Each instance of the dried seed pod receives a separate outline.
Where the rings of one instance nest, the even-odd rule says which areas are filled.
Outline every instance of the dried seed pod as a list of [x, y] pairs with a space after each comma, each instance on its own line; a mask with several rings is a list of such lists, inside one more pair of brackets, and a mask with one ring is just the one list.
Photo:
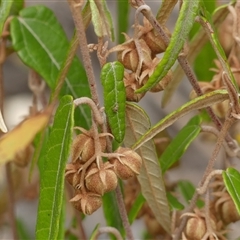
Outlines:
[[69, 201], [72, 202], [73, 202], [73, 206], [79, 211], [85, 214], [90, 215], [94, 212], [101, 207], [102, 203], [102, 199], [100, 195], [94, 193], [88, 192], [84, 194], [79, 191], [80, 190], [76, 191], [75, 196]]
[[237, 221], [240, 220], [240, 215], [238, 213], [234, 203], [230, 196], [229, 197], [229, 198], [220, 205], [219, 210], [220, 210], [219, 213], [221, 218], [224, 223], [228, 225], [229, 224]]
[[[91, 133], [88, 134], [90, 135], [85, 134], [81, 134], [77, 135], [73, 141], [72, 148], [72, 162], [76, 162], [78, 160], [82, 163], [83, 163], [87, 162], [90, 158], [94, 156], [95, 150], [94, 144], [94, 140], [91, 136]], [[104, 152], [106, 148], [106, 138], [104, 137], [100, 137], [99, 139], [101, 146], [101, 150]]]
[[141, 169], [142, 161], [141, 157], [134, 151], [132, 149], [128, 148], [119, 147], [116, 152], [117, 153], [122, 154], [125, 156], [121, 156], [119, 160], [118, 158], [112, 158], [108, 161], [114, 165], [115, 174], [116, 173], [118, 177], [124, 180], [139, 174]]
[[126, 99], [129, 101], [139, 102], [145, 94], [146, 93], [142, 93], [136, 94], [135, 91], [141, 87], [141, 86], [137, 80], [136, 79], [136, 74], [132, 72], [133, 73], [129, 73], [125, 71], [124, 74], [124, 79], [123, 79], [125, 87], [126, 93]]
[[133, 41], [129, 42], [126, 44], [122, 44], [122, 46], [125, 46], [125, 50], [119, 52], [117, 57], [119, 62], [121, 62], [124, 66], [125, 68], [130, 70], [134, 72], [136, 72], [137, 69], [139, 64], [141, 64], [140, 61], [140, 57], [142, 61], [142, 64], [147, 64], [152, 60], [151, 55], [151, 51], [149, 47], [148, 47], [146, 43], [143, 39], [139, 39], [138, 41], [141, 49], [141, 56], [139, 56], [139, 54], [136, 48], [135, 42]]
[[96, 165], [96, 167], [90, 169], [87, 174], [85, 178], [85, 183], [88, 190], [97, 194], [102, 195], [107, 192], [114, 190], [117, 186], [118, 180], [116, 175], [114, 171], [113, 170], [113, 165], [108, 162], [107, 162], [99, 169]]
[[185, 229], [184, 233], [187, 238], [187, 239], [200, 240], [202, 239], [206, 232], [206, 226], [205, 222], [203, 218], [199, 217], [197, 215], [194, 217], [192, 217], [188, 219]]
[[67, 182], [75, 188], [76, 186], [80, 184], [81, 175], [81, 171], [80, 173], [79, 170], [81, 167], [83, 165], [78, 162], [74, 162], [76, 163], [71, 163], [67, 164], [65, 171], [65, 178]]
[[94, 155], [94, 142], [93, 138], [89, 135], [83, 134], [78, 134], [74, 139], [72, 145], [72, 161], [73, 163], [79, 160], [84, 163]]
[[[151, 50], [152, 54], [152, 56], [156, 56], [154, 55], [164, 52], [166, 50], [167, 46], [162, 39], [156, 32], [153, 28], [152, 30], [141, 36], [141, 39], [143, 39]], [[167, 27], [163, 26], [163, 30], [170, 38], [171, 34]]]

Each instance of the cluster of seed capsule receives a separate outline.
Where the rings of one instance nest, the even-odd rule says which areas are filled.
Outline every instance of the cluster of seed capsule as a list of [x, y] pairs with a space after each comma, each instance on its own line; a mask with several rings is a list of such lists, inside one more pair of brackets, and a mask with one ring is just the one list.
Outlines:
[[[66, 179], [71, 186], [75, 189], [75, 196], [70, 200], [76, 209], [85, 214], [91, 214], [102, 206], [102, 196], [106, 193], [116, 189], [118, 182], [118, 177], [123, 180], [128, 179], [140, 173], [142, 161], [141, 157], [136, 152], [129, 148], [120, 147], [113, 153], [105, 153], [106, 149], [106, 134], [99, 134], [99, 141], [101, 148], [100, 154], [95, 154], [95, 143], [92, 131], [91, 130], [87, 131], [86, 130], [74, 138], [72, 146], [71, 163], [68, 163], [66, 167], [65, 174]], [[101, 157], [107, 158], [107, 161], [103, 162]]]
[[[135, 24], [135, 35], [132, 39], [126, 34], [124, 33], [125, 38], [125, 42], [111, 49], [110, 52], [118, 52], [117, 59], [123, 64], [125, 68], [124, 77], [124, 84], [125, 84], [127, 100], [132, 101], [138, 102], [146, 93], [142, 93], [136, 94], [135, 91], [140, 88], [146, 83], [156, 67], [159, 64], [160, 60], [156, 55], [162, 53], [166, 50], [166, 46], [145, 17], [143, 21], [143, 26]], [[167, 75], [156, 85], [149, 91], [153, 92], [158, 92], [164, 90], [172, 78], [172, 73], [170, 70]], [[170, 36], [170, 33], [166, 27], [164, 27], [165, 32]]]
[[[183, 239], [193, 239], [197, 240], [206, 239], [213, 239], [213, 234], [219, 238], [217, 239], [224, 240], [226, 239], [224, 235], [230, 230], [226, 229], [229, 224], [240, 220], [240, 216], [238, 213], [234, 203], [232, 199], [226, 189], [223, 180], [221, 176], [217, 176], [214, 181], [210, 186], [212, 189], [212, 195], [209, 212], [209, 218], [205, 213], [204, 209], [195, 209], [193, 213], [182, 214], [187, 215], [189, 218], [186, 225], [183, 235]], [[209, 232], [209, 228], [206, 223], [207, 222], [206, 218], [208, 218], [208, 222], [211, 226], [211, 232]], [[210, 235], [206, 238], [207, 234]]]

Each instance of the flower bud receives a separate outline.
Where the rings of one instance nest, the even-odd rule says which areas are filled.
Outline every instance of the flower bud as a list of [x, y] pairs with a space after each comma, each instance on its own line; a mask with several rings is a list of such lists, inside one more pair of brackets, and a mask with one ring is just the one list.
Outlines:
[[114, 166], [115, 173], [116, 173], [118, 177], [124, 180], [139, 174], [140, 172], [141, 167], [142, 163], [142, 159], [136, 152], [129, 148], [127, 148], [119, 147], [116, 152], [117, 153], [122, 154], [125, 156], [120, 156], [120, 159], [114, 158], [109, 159], [109, 162], [113, 164]]

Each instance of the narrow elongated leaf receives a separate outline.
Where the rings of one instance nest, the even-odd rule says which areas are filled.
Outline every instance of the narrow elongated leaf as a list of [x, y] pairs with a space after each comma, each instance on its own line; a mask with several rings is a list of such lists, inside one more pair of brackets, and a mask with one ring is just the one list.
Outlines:
[[125, 88], [123, 83], [124, 69], [123, 65], [119, 62], [112, 62], [104, 65], [101, 72], [101, 76], [100, 76], [104, 90], [104, 105], [106, 113], [112, 133], [118, 143], [122, 142], [125, 134], [125, 119], [126, 97]]
[[156, 18], [158, 22], [162, 25], [165, 25], [166, 22], [173, 9], [177, 2], [177, 0], [170, 0], [172, 1], [167, 0], [163, 0], [160, 8], [158, 11]]
[[[44, 6], [33, 6], [23, 9], [18, 17], [14, 17], [11, 22], [11, 31], [12, 43], [14, 48], [23, 62], [32, 68], [42, 76], [52, 90], [55, 90], [58, 74], [66, 57], [69, 45], [67, 37], [60, 24], [51, 10]], [[75, 98], [86, 96], [91, 96], [85, 71], [79, 60], [75, 57], [70, 68], [61, 92], [61, 96], [66, 94], [70, 94]], [[90, 119], [90, 110], [85, 106], [81, 106], [77, 109], [78, 114], [81, 118], [81, 127], [89, 127]]]
[[46, 126], [49, 120], [51, 113], [51, 107], [43, 112], [36, 115], [27, 119], [14, 128], [13, 130], [7, 133], [0, 138], [0, 163], [3, 164], [11, 160], [14, 160], [14, 157], [19, 153], [25, 149], [33, 140], [37, 133]]
[[[207, 35], [203, 29], [204, 28], [201, 28], [190, 43], [188, 47], [188, 53], [187, 58], [189, 63], [192, 64], [194, 61], [196, 57], [202, 50], [202, 48], [207, 42], [209, 40]], [[168, 85], [164, 91], [164, 94], [162, 100], [162, 106], [166, 106], [167, 104], [170, 100], [181, 81], [183, 79], [184, 73], [179, 63], [174, 71], [174, 75], [172, 80]], [[214, 12], [213, 17], [213, 24], [216, 28], [217, 29], [222, 23], [225, 19], [229, 13], [229, 11], [226, 5], [224, 5], [224, 7]], [[199, 79], [202, 80], [206, 80], [204, 79]]]
[[[141, 186], [142, 192], [143, 195], [154, 214], [157, 220], [166, 231], [170, 233], [170, 227], [171, 223], [170, 216], [170, 211], [166, 195], [165, 186], [163, 180], [161, 171], [153, 141], [151, 140], [141, 146], [137, 151], [141, 156], [143, 161], [141, 170], [139, 175], [138, 180]], [[132, 146], [136, 141], [140, 137], [150, 128], [150, 123], [148, 118], [144, 110], [135, 104], [128, 103], [126, 109], [126, 133], [124, 141], [124, 145], [128, 147]]]
[[[186, 202], [189, 204], [189, 203], [193, 196], [195, 192], [195, 187], [191, 182], [186, 180], [181, 180], [183, 181], [179, 181], [178, 184], [180, 190]], [[200, 208], [202, 208], [204, 206], [204, 202], [202, 200], [198, 199], [196, 205]]]
[[102, 200], [103, 198], [103, 209], [105, 218], [108, 226], [112, 226], [119, 230], [122, 235], [124, 235], [124, 230], [119, 212], [118, 206], [115, 194], [115, 192], [109, 192], [105, 194], [104, 193]]
[[150, 89], [162, 79], [168, 72], [175, 62], [188, 36], [194, 22], [197, 12], [199, 9], [199, 4], [200, 0], [196, 0], [192, 1], [183, 1], [183, 2], [177, 22], [169, 44], [162, 59], [149, 79], [145, 85], [141, 88], [135, 92], [138, 93], [144, 92]]
[[111, 14], [107, 7], [106, 2], [107, 1], [103, 0], [101, 1], [89, 1], [92, 14], [92, 21], [96, 35], [99, 37], [103, 37], [108, 36], [113, 42], [114, 40], [114, 36], [113, 25], [112, 21]]
[[89, 240], [95, 240], [97, 238], [98, 230], [100, 226], [100, 224], [97, 224], [94, 229], [93, 232], [92, 232]]
[[223, 179], [228, 192], [232, 198], [234, 202], [238, 212], [240, 215], [240, 174], [236, 169], [232, 168], [228, 168], [227, 170], [222, 173]]
[[12, 5], [10, 10], [10, 14], [13, 15], [18, 15], [20, 10], [22, 10], [24, 7], [24, 0], [19, 0], [15, 1], [11, 1], [12, 3]]
[[50, 133], [47, 144], [47, 150], [45, 154], [44, 168], [41, 174], [40, 192], [37, 223], [36, 230], [36, 239], [46, 239], [52, 240], [57, 239], [58, 235], [61, 218], [61, 214], [63, 201], [64, 185], [64, 178], [65, 166], [69, 156], [70, 146], [72, 138], [73, 120], [73, 112], [74, 108], [73, 101], [71, 96], [64, 96], [61, 100], [55, 116], [53, 126]]
[[129, 212], [128, 217], [130, 224], [132, 224], [136, 218], [138, 214], [141, 209], [141, 208], [146, 200], [145, 199], [141, 193], [137, 196], [137, 197], [133, 204], [132, 203], [132, 207], [130, 211]]
[[229, 78], [238, 90], [238, 87], [231, 70], [226, 56], [224, 51], [218, 39], [216, 32], [216, 31], [217, 30], [213, 31], [213, 27], [211, 23], [212, 21], [210, 14], [208, 13], [203, 4], [202, 3], [201, 12], [203, 15], [201, 18], [203, 23], [203, 27], [204, 27], [211, 43], [214, 50], [220, 62], [223, 69], [223, 71], [225, 71]]
[[212, 105], [216, 103], [221, 102], [228, 99], [229, 95], [227, 91], [225, 90], [216, 90], [196, 98], [188, 102], [179, 108], [175, 111], [171, 113], [164, 118], [154, 126], [150, 129], [134, 144], [133, 149], [137, 149], [146, 142], [153, 138], [154, 136], [163, 130], [188, 113], [194, 110], [202, 109]]
[[128, 30], [128, 26], [129, 12], [129, 4], [128, 0], [118, 0], [117, 6], [118, 10], [117, 12], [118, 16], [118, 43], [123, 43], [125, 40], [125, 38], [123, 34], [122, 35], [123, 31], [125, 34]]
[[199, 116], [195, 116], [188, 122], [186, 126], [185, 126], [180, 130], [176, 136], [167, 147], [161, 156], [159, 160], [160, 160], [161, 167], [163, 173], [179, 159], [187, 149], [191, 142], [197, 137], [201, 130], [200, 123], [201, 123], [201, 119]]
[[9, 14], [11, 7], [13, 3], [13, 1], [5, 0], [1, 0], [0, 3], [0, 37], [2, 34], [2, 32], [4, 24]]
[[167, 195], [168, 201], [172, 209], [181, 210], [185, 209], [184, 208], [184, 205], [179, 202], [177, 198], [173, 196], [170, 192], [167, 192]]

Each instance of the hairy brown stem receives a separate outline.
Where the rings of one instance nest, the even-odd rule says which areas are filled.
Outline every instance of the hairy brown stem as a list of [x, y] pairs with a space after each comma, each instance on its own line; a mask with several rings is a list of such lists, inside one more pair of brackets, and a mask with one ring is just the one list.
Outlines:
[[93, 100], [97, 106], [99, 105], [99, 101], [96, 84], [94, 74], [93, 68], [88, 48], [88, 46], [85, 31], [85, 29], [83, 21], [82, 16], [80, 13], [82, 2], [83, 1], [76, 1], [68, 0], [70, 8], [72, 14], [76, 29], [76, 33], [79, 41], [79, 44], [83, 60], [83, 62], [86, 72], [88, 79], [89, 85], [91, 92], [91, 96]]
[[133, 234], [131, 229], [127, 214], [125, 206], [123, 200], [123, 198], [119, 184], [118, 185], [115, 191], [117, 200], [118, 207], [120, 215], [122, 220], [123, 226], [126, 231], [126, 235], [128, 240], [134, 240]]
[[10, 221], [11, 228], [13, 236], [13, 239], [15, 240], [19, 239], [18, 235], [16, 222], [15, 209], [14, 191], [12, 176], [11, 166], [11, 162], [10, 162], [6, 164], [6, 177], [8, 189], [8, 206]]
[[93, 240], [97, 240], [97, 238], [98, 238], [100, 234], [105, 233], [109, 233], [113, 234], [116, 238], [118, 240], [123, 240], [123, 239], [121, 235], [117, 229], [113, 227], [102, 227], [98, 229], [98, 232]]

